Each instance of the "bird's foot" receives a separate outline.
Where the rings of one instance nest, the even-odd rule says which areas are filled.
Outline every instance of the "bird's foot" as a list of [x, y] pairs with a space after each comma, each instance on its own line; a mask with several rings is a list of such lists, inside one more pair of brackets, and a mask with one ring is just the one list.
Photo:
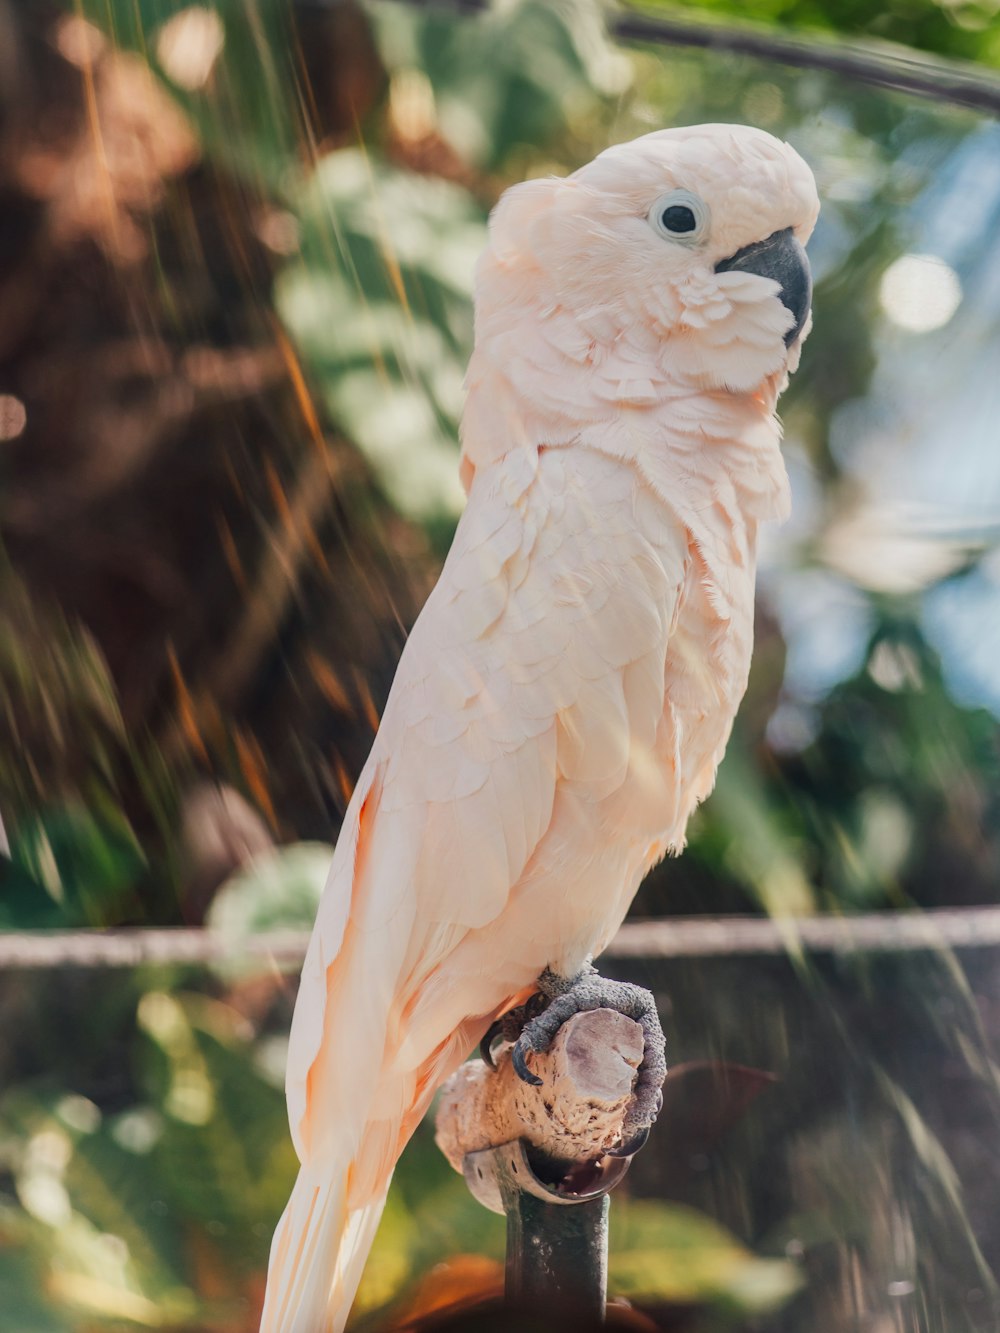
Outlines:
[[495, 1070], [496, 1066], [493, 1053], [493, 1048], [499, 1040], [509, 1044], [516, 1043], [527, 1024], [543, 1012], [549, 1001], [548, 996], [540, 992], [536, 992], [524, 1003], [509, 1010], [500, 1018], [494, 1021], [480, 1042], [480, 1056], [489, 1067]]
[[514, 1042], [511, 1057], [515, 1070], [525, 1082], [538, 1086], [542, 1081], [528, 1068], [527, 1055], [547, 1050], [563, 1023], [577, 1013], [606, 1008], [616, 1011], [638, 1023], [644, 1034], [644, 1052], [623, 1127], [623, 1146], [616, 1150], [616, 1155], [629, 1156], [642, 1146], [662, 1104], [661, 1086], [666, 1075], [665, 1041], [652, 993], [634, 984], [614, 981], [601, 976], [590, 965], [574, 979], [561, 978], [547, 969], [539, 979], [540, 994], [547, 1002], [542, 1012], [528, 1016]]

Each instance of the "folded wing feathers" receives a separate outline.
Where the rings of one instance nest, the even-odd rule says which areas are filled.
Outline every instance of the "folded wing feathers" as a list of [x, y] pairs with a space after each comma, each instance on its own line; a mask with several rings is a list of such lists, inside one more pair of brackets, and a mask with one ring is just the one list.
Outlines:
[[[558, 783], [571, 783], [597, 802], [623, 783], [631, 762], [644, 763], [663, 710], [664, 652], [686, 558], [685, 534], [658, 502], [652, 505], [635, 470], [588, 450], [543, 452], [534, 484], [525, 485], [523, 459], [511, 459], [512, 476], [479, 474], [444, 572], [406, 646], [371, 757], [349, 808], [307, 958], [288, 1054], [289, 1111], [299, 1151], [314, 1151], [310, 1127], [347, 1114], [334, 1089], [337, 1062], [356, 1059], [358, 1042], [386, 1042], [399, 1053], [399, 1015], [408, 995], [432, 1016], [435, 971], [463, 934], [497, 918], [548, 828]], [[417, 1071], [449, 1034], [408, 1022], [406, 1065]], [[358, 1032], [343, 1030], [342, 1013], [355, 1010], [348, 991], [363, 980], [366, 1010]], [[377, 824], [362, 895], [355, 891], [365, 819]], [[372, 1105], [370, 1094], [354, 1088], [354, 1103]], [[351, 904], [360, 895], [366, 905], [356, 916]]]
[[[539, 481], [517, 506], [509, 507], [496, 478], [479, 477], [441, 580], [411, 638], [383, 723], [384, 775], [381, 815], [414, 802], [428, 806], [421, 858], [420, 911], [435, 919], [484, 921], [499, 912], [544, 829], [558, 779], [605, 784], [624, 778], [633, 724], [648, 731], [662, 710], [663, 653], [681, 575], [676, 532], [668, 555], [662, 546], [669, 521], [662, 506], [640, 515], [636, 473], [602, 457], [543, 454]], [[660, 675], [659, 699], [650, 688], [636, 697], [649, 717], [632, 719], [624, 683], [625, 668], [645, 661], [647, 683]], [[477, 602], [489, 603], [489, 615], [468, 615]], [[475, 908], [470, 905], [469, 882], [476, 883]]]

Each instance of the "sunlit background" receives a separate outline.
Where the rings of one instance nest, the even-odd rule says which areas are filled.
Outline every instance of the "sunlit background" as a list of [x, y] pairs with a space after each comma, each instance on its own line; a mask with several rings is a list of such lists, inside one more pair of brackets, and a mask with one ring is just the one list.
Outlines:
[[[343, 0], [80, 0], [65, 4], [0, 2], [0, 930], [210, 926], [233, 945], [211, 966], [90, 967], [67, 945], [67, 962], [0, 971], [0, 1326], [14, 1333], [256, 1329], [269, 1238], [295, 1172], [280, 1093], [295, 967], [240, 956], [242, 935], [309, 926], [347, 798], [371, 741], [404, 637], [435, 577], [461, 507], [455, 435], [471, 338], [471, 277], [490, 206], [509, 182], [577, 167], [606, 145], [666, 125], [725, 119], [753, 123], [789, 139], [815, 170], [824, 207], [811, 248], [815, 328], [782, 407], [795, 516], [765, 541], [752, 684], [714, 796], [695, 819], [686, 856], [656, 871], [637, 899], [635, 917], [747, 914], [786, 918], [1000, 904], [1000, 124], [1000, 21], [995, 0], [851, 7], [782, 0], [715, 9], [697, 39], [622, 40], [591, 1], [500, 3], [477, 11]], [[662, 1002], [673, 1063], [662, 1123], [615, 1198], [610, 1292], [633, 1301], [651, 1329], [785, 1333], [986, 1333], [1000, 1326], [1000, 1074], [1000, 953], [995, 949], [894, 951], [889, 932], [879, 952], [611, 959], [608, 968], [652, 986]], [[359, 1300], [358, 1328], [405, 1328], [439, 1301], [495, 1287], [504, 1237], [440, 1157], [425, 1126], [404, 1158]], [[835, 38], [801, 24], [924, 47], [905, 66], [921, 96], [844, 72]], [[743, 55], [711, 39], [755, 17]], [[849, 49], [898, 72], [898, 50], [863, 43]], [[660, 8], [676, 29], [705, 16]], [[936, 65], [927, 52], [981, 63]]]

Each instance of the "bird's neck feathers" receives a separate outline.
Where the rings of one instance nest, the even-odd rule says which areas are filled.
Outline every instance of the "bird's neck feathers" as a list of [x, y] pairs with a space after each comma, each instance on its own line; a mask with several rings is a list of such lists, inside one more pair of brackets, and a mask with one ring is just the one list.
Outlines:
[[473, 474], [517, 453], [533, 462], [541, 448], [587, 446], [633, 466], [673, 511], [696, 524], [698, 514], [720, 504], [731, 520], [755, 526], [762, 520], [785, 518], [789, 508], [789, 491], [774, 406], [787, 378], [784, 367], [748, 390], [733, 391], [700, 384], [695, 357], [679, 368], [676, 345], [665, 344], [642, 326], [604, 343], [566, 312], [554, 307], [535, 320], [504, 320], [503, 313], [477, 320], [477, 340], [467, 376], [467, 400], [462, 423], [462, 479], [468, 490]]

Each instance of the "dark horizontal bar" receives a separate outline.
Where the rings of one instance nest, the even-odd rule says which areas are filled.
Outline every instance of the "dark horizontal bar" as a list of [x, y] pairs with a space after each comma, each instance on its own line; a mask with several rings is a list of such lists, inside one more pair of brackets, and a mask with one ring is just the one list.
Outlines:
[[1000, 77], [979, 72], [973, 67], [890, 48], [880, 49], [862, 44], [849, 44], [827, 38], [790, 36], [740, 24], [698, 22], [631, 11], [615, 14], [608, 27], [618, 40], [682, 46], [741, 54], [797, 67], [819, 69], [874, 86], [996, 113], [1000, 112]]

